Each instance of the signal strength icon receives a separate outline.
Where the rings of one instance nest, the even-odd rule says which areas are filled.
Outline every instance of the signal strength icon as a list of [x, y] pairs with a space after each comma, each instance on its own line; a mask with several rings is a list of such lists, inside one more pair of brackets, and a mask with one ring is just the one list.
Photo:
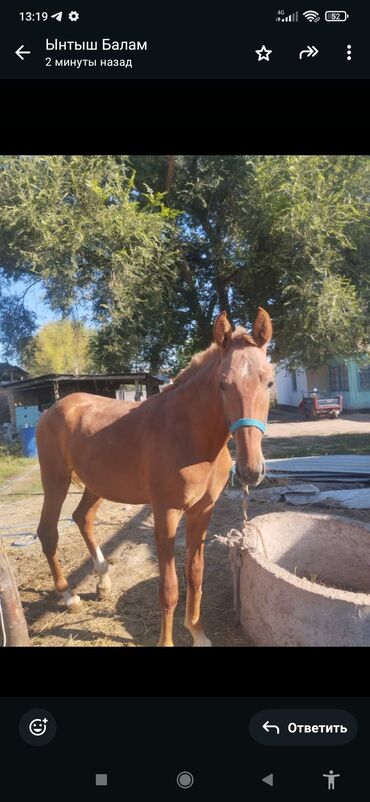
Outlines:
[[298, 22], [298, 11], [296, 11], [289, 15], [283, 17], [279, 15], [276, 19], [277, 22]]
[[320, 18], [319, 13], [313, 10], [309, 10], [304, 12], [303, 11], [303, 15], [307, 20], [309, 22], [319, 22]]

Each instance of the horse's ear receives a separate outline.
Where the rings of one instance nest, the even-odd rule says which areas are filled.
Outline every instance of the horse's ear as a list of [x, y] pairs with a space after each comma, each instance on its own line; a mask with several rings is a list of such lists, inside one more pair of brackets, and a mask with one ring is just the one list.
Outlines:
[[231, 340], [232, 328], [231, 324], [227, 318], [227, 314], [224, 310], [216, 319], [213, 330], [213, 334], [214, 340], [219, 347], [225, 348]]
[[263, 308], [259, 307], [258, 310], [257, 316], [252, 328], [252, 335], [254, 340], [259, 347], [266, 346], [271, 339], [272, 335], [272, 323], [271, 319], [269, 315]]

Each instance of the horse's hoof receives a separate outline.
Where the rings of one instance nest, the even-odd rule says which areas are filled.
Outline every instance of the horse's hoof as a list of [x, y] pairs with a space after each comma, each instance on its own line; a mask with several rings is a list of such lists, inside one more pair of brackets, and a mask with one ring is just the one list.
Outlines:
[[104, 600], [108, 598], [111, 594], [111, 587], [106, 588], [99, 585], [98, 585], [96, 590], [97, 594], [97, 600]]
[[75, 614], [80, 612], [83, 606], [83, 604], [79, 596], [75, 595], [71, 601], [67, 606], [67, 612], [70, 614]]
[[174, 644], [172, 643], [164, 643], [158, 642], [157, 647], [162, 648], [174, 647]]
[[204, 635], [194, 640], [193, 647], [212, 647], [212, 643], [210, 639], [209, 639]]

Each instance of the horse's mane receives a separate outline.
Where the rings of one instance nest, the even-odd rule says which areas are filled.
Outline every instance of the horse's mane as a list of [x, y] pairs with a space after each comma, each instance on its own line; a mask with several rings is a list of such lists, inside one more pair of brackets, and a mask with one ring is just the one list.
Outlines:
[[[208, 348], [194, 355], [188, 365], [180, 371], [178, 375], [173, 380], [173, 382], [165, 387], [162, 392], [165, 392], [176, 389], [179, 385], [183, 385], [191, 380], [212, 362], [219, 362], [221, 358], [221, 350], [214, 341]], [[256, 346], [256, 343], [243, 327], [239, 326], [235, 330], [232, 335], [232, 340], [237, 346], [244, 347], [246, 344]]]

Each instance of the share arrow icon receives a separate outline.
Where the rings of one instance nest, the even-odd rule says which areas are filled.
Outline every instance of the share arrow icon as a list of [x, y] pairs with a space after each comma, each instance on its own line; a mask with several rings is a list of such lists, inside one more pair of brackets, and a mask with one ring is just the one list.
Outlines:
[[51, 14], [51, 18], [55, 18], [57, 21], [61, 22], [62, 20], [62, 16], [63, 12], [61, 11], [56, 13], [52, 15]]
[[301, 61], [304, 55], [305, 55], [309, 58], [310, 57], [315, 57], [319, 52], [319, 50], [314, 46], [307, 45], [307, 49], [303, 50], [299, 53], [299, 58]]

